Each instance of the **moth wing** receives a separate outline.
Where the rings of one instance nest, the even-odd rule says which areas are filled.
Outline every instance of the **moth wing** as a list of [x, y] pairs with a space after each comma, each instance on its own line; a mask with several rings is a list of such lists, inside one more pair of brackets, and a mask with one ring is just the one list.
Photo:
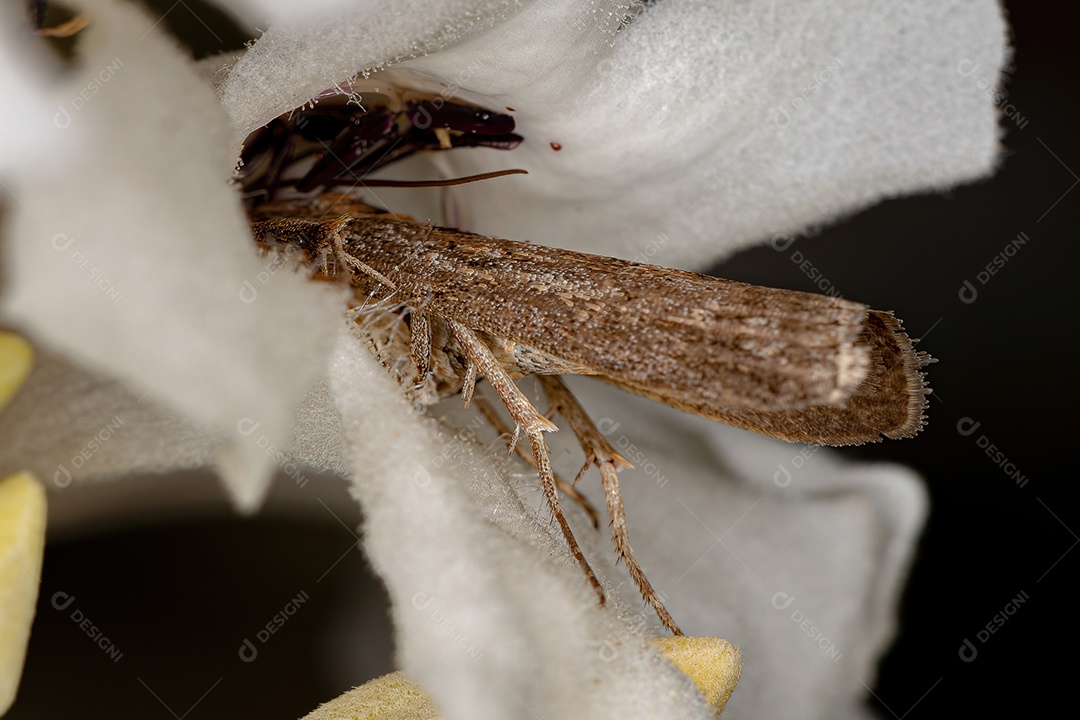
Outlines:
[[[351, 279], [356, 288], [370, 290], [388, 277], [403, 303], [416, 302], [430, 317], [456, 321], [503, 343], [518, 368], [527, 373], [596, 375], [624, 389], [699, 415], [786, 440], [839, 445], [914, 435], [922, 425], [926, 390], [921, 369], [930, 359], [916, 351], [894, 316], [845, 299], [763, 287], [681, 271], [424, 225], [362, 205], [347, 207], [334, 198], [331, 209], [343, 215], [331, 222], [293, 217], [252, 224], [256, 235], [264, 243], [276, 236], [312, 254], [336, 244], [378, 272], [376, 279], [357, 272]], [[332, 210], [315, 204], [308, 212], [325, 219]], [[271, 218], [287, 214], [274, 207]]]
[[925, 423], [926, 396], [929, 392], [921, 369], [931, 361], [928, 355], [914, 350], [912, 343], [892, 313], [867, 311], [865, 324], [855, 343], [855, 347], [865, 349], [868, 360], [864, 376], [849, 394], [833, 402], [813, 403], [801, 408], [765, 409], [746, 407], [718, 406], [677, 388], [654, 385], [646, 386], [607, 376], [600, 378], [623, 389], [726, 424], [789, 441], [833, 446], [861, 444], [881, 440], [882, 436], [899, 439], [916, 435]]
[[[845, 299], [763, 287], [687, 272], [580, 254], [532, 250], [517, 259], [517, 267], [535, 270], [526, 283], [547, 293], [545, 298], [534, 293], [526, 302], [541, 304], [543, 321], [501, 330], [556, 368], [597, 376], [626, 390], [711, 419], [790, 441], [844, 445], [915, 435], [922, 425], [927, 390], [921, 369], [930, 359], [916, 350], [894, 316]], [[534, 364], [530, 372], [546, 372]], [[549, 267], [560, 266], [557, 276]]]

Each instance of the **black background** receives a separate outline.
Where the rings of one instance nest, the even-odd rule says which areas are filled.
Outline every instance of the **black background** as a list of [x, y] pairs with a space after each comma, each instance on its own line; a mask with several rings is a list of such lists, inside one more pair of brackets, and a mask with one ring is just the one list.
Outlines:
[[[1074, 414], [1078, 406], [1076, 309], [1080, 183], [1080, 105], [1077, 101], [1076, 9], [1049, 11], [1048, 4], [1009, 2], [1016, 52], [1008, 100], [1025, 123], [1005, 119], [1003, 167], [994, 178], [941, 195], [890, 200], [795, 245], [844, 296], [894, 310], [939, 362], [930, 368], [933, 388], [929, 427], [916, 439], [842, 451], [850, 455], [909, 463], [925, 476], [933, 507], [903, 601], [900, 638], [884, 659], [875, 697], [883, 717], [931, 718], [961, 708], [967, 714], [1027, 712], [1070, 700], [1076, 661], [1070, 659], [1080, 643], [1073, 580], [1080, 565], [1080, 487]], [[165, 707], [194, 719], [245, 713], [253, 717], [297, 718], [348, 687], [326, 677], [325, 645], [328, 632], [318, 618], [334, 614], [335, 593], [362, 574], [363, 558], [349, 549], [355, 541], [340, 524], [266, 518], [251, 520], [208, 520], [196, 525], [166, 525], [49, 544], [42, 595], [22, 690], [10, 718], [50, 717], [77, 706], [82, 717], [169, 717]], [[741, 254], [716, 270], [718, 275], [766, 285], [815, 290], [787, 253], [762, 247]], [[72, 628], [70, 618], [45, 604], [57, 589], [73, 593], [96, 624], [122, 633], [111, 638], [146, 676], [112, 672], [101, 651]], [[269, 618], [303, 588], [311, 602], [268, 644], [257, 663], [239, 665], [235, 653], [251, 618]], [[390, 669], [388, 623], [377, 623], [356, 636], [357, 652], [370, 651], [372, 676]], [[976, 274], [1022, 231], [1029, 241], [986, 285], [978, 284]], [[193, 42], [214, 44], [181, 4], [166, 16], [167, 25]], [[978, 445], [984, 435], [1028, 481], [1021, 486]], [[978, 634], [1016, 598], [1026, 598], [984, 642]], [[213, 23], [223, 47], [237, 47], [244, 38]], [[958, 297], [965, 278], [976, 284], [979, 295], [970, 305]], [[381, 618], [381, 589], [371, 581], [372, 615]], [[963, 417], [982, 423], [971, 436], [957, 431]], [[974, 644], [978, 655], [968, 663], [959, 654], [966, 638]], [[312, 556], [320, 573], [335, 568], [319, 582], [312, 574]], [[213, 13], [192, 3], [203, 20]]]

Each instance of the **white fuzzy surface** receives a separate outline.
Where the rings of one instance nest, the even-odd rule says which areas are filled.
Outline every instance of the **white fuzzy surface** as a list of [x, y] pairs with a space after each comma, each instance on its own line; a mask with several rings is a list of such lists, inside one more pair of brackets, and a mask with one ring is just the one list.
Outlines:
[[[668, 606], [688, 634], [723, 637], [743, 649], [744, 674], [724, 714], [733, 718], [787, 717], [814, 718], [855, 711], [867, 685], [873, 687], [880, 654], [894, 636], [896, 604], [926, 509], [925, 491], [913, 473], [895, 465], [848, 464], [826, 449], [780, 442], [685, 415], [584, 379], [574, 384], [575, 392], [597, 416], [609, 418], [608, 440], [632, 457], [638, 468], [620, 473], [632, 538], [651, 579], [667, 596]], [[625, 597], [632, 598], [635, 588], [624, 576]]]
[[[40, 343], [124, 380], [142, 400], [168, 406], [216, 430], [223, 439], [215, 459], [241, 507], [252, 510], [261, 500], [274, 466], [236, 427], [243, 418], [250, 418], [280, 444], [287, 440], [292, 411], [319, 374], [336, 325], [339, 301], [290, 272], [270, 272], [269, 261], [256, 255], [237, 194], [225, 185], [236, 151], [228, 142], [227, 119], [216, 98], [172, 40], [153, 30], [154, 20], [129, 6], [100, 1], [87, 11], [92, 22], [80, 39], [83, 57], [59, 82], [37, 73], [43, 100], [58, 115], [30, 116], [47, 128], [43, 151], [17, 157], [7, 187], [10, 213], [5, 215], [3, 318]], [[12, 133], [0, 141], [15, 156], [23, 138]]]
[[[363, 345], [347, 336], [341, 343], [330, 375], [353, 465], [352, 485], [366, 512], [364, 548], [389, 589], [393, 606], [399, 659], [406, 671], [433, 695], [446, 717], [516, 718], [645, 717], [658, 713], [669, 718], [704, 718], [709, 712], [689, 680], [649, 647], [640, 631], [640, 619], [613, 604], [602, 609], [565, 549], [555, 525], [523, 504], [506, 478], [504, 464], [447, 434], [434, 438], [410, 415], [398, 389], [363, 352]], [[371, 446], [408, 447], [408, 452], [371, 454]], [[384, 412], [371, 413], [373, 399]]]
[[[511, 154], [490, 150], [448, 154], [443, 160], [456, 175], [521, 166], [530, 176], [455, 189], [468, 228], [500, 236], [632, 258], [654, 247], [653, 262], [702, 268], [735, 249], [778, 233], [794, 233], [894, 195], [940, 189], [986, 175], [995, 165], [998, 147], [996, 109], [971, 75], [971, 66], [993, 76], [1005, 61], [1005, 27], [996, 2], [798, 2], [659, 2], [630, 25], [619, 32], [620, 4], [599, 1], [561, 0], [531, 3], [512, 15], [496, 1], [482, 18], [509, 16], [490, 30], [456, 16], [473, 17], [473, 2], [439, 3], [439, 13], [414, 15], [398, 5], [354, 12], [365, 20], [275, 26], [237, 66], [222, 92], [241, 135], [362, 69], [378, 70], [391, 61], [442, 44], [441, 50], [393, 66], [388, 77], [498, 110], [512, 106], [524, 144]], [[386, 25], [411, 28], [420, 40], [407, 48]]]
[[[620, 30], [625, 7], [605, 2], [419, 2], [353, 5], [317, 21], [271, 2], [235, 5], [250, 26], [275, 17], [275, 25], [220, 79], [221, 104], [191, 62], [134, 7], [94, 0], [79, 62], [63, 70], [7, 28], [16, 11], [0, 8], [0, 77], [26, 113], [0, 108], [0, 170], [4, 170], [0, 322], [21, 328], [44, 352], [29, 385], [0, 419], [0, 472], [29, 467], [54, 486], [53, 508], [77, 502], [68, 485], [171, 471], [181, 484], [184, 469], [216, 466], [242, 509], [258, 503], [270, 473], [295, 459], [348, 474], [367, 517], [365, 548], [392, 593], [401, 667], [430, 691], [448, 718], [706, 717], [692, 686], [644, 643], [657, 626], [614, 558], [606, 532], [595, 533], [569, 508], [584, 549], [613, 593], [610, 606], [598, 608], [530, 484], [456, 430], [471, 416], [454, 414], [441, 425], [412, 413], [377, 365], [341, 327], [340, 298], [287, 271], [272, 272], [251, 250], [238, 197], [225, 184], [240, 139], [256, 126], [359, 71], [383, 68], [395, 78], [513, 110], [527, 142], [515, 153], [455, 152], [443, 157], [454, 173], [523, 166], [531, 175], [454, 191], [459, 218], [484, 232], [631, 257], [653, 248], [655, 261], [699, 267], [748, 242], [829, 220], [891, 195], [938, 189], [983, 176], [996, 162], [997, 132], [991, 99], [957, 67], [968, 60], [992, 77], [1006, 57], [1000, 9], [989, 0], [934, 3], [660, 2]], [[639, 468], [622, 474], [633, 546], [676, 617], [694, 634], [719, 635], [742, 646], [745, 668], [726, 715], [735, 718], [858, 717], [877, 662], [893, 633], [895, 604], [926, 507], [918, 479], [899, 467], [842, 463], [827, 450], [813, 452], [700, 421], [584, 380], [574, 388]], [[552, 438], [556, 462], [571, 477], [580, 461], [567, 437]], [[76, 110], [73, 101], [118, 57], [122, 62]], [[124, 423], [84, 459], [74, 463], [114, 417]], [[240, 301], [245, 280], [258, 292], [255, 303]], [[61, 106], [71, 115], [64, 128], [53, 123]]]

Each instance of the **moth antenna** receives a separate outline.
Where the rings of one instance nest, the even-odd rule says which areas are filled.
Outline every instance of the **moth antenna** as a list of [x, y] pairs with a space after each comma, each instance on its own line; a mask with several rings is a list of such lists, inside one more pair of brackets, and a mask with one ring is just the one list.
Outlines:
[[[57, 38], [67, 38], [75, 35], [88, 26], [88, 22], [85, 16], [81, 13], [57, 25], [45, 27], [46, 26], [38, 26], [35, 32], [40, 36]], [[39, 3], [43, 6], [48, 3]]]
[[367, 187], [407, 187], [412, 188], [435, 187], [446, 187], [460, 185], [517, 174], [529, 174], [525, 169], [510, 169], [441, 180], [419, 180], [415, 181], [401, 180], [364, 180], [361, 184]]

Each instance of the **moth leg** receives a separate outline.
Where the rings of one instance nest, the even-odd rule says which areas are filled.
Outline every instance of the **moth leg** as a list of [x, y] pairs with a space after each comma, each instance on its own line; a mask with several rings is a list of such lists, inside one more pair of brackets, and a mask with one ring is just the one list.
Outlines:
[[550, 403], [567, 421], [586, 454], [586, 459], [578, 478], [594, 463], [601, 475], [617, 553], [623, 559], [630, 574], [645, 601], [652, 607], [665, 627], [675, 635], [683, 634], [659, 598], [633, 554], [626, 525], [626, 519], [616, 470], [633, 466], [615, 451], [600, 432], [570, 390], [558, 376], [538, 375], [538, 379]]
[[[476, 365], [470, 362], [467, 368], [462, 387], [462, 392], [464, 407], [468, 408], [472, 400], [477, 380], [477, 374]], [[516, 426], [513, 436], [512, 446], [516, 447], [518, 438], [519, 430]]]
[[411, 315], [410, 357], [417, 371], [417, 381], [422, 383], [431, 371], [432, 336], [428, 314], [415, 310]]
[[558, 430], [555, 425], [539, 414], [501, 366], [489, 348], [475, 332], [457, 321], [447, 320], [448, 325], [456, 337], [468, 363], [487, 379], [503, 402], [515, 423], [514, 447], [520, 431], [524, 431], [533, 450], [533, 456], [547, 503], [558, 523], [572, 555], [581, 567], [602, 604], [605, 598], [599, 581], [581, 550], [561, 508], [556, 480], [550, 462], [550, 454], [542, 433]]
[[[595, 508], [589, 500], [578, 491], [574, 485], [566, 482], [556, 472], [555, 480], [561, 490], [582, 507], [591, 519], [594, 528], [599, 529], [599, 517]], [[476, 406], [499, 435], [511, 435], [510, 431], [487, 400], [478, 396], [474, 400]], [[533, 456], [523, 450], [521, 446], [515, 443], [514, 448], [515, 453], [535, 470], [538, 469]]]

